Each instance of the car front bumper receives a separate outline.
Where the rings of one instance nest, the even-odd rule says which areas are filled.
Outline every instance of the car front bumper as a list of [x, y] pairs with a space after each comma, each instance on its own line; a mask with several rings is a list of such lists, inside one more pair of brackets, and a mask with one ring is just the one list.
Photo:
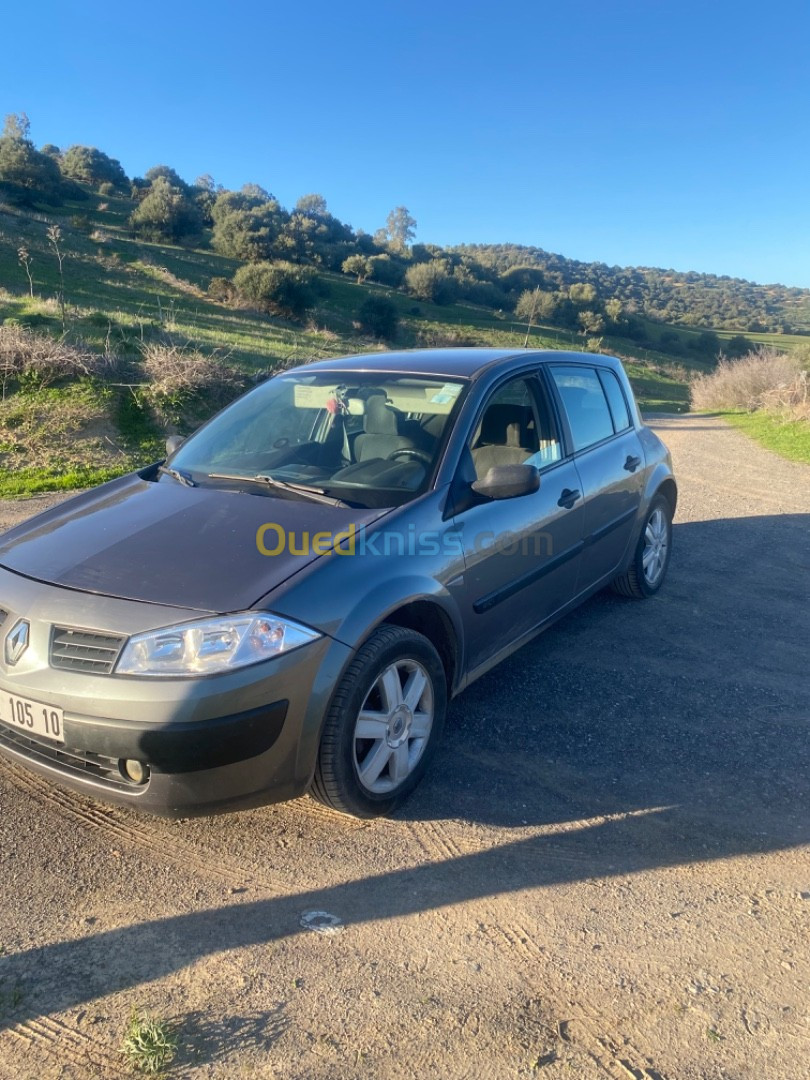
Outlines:
[[[140, 678], [54, 669], [49, 662], [51, 626], [62, 625], [126, 635], [199, 617], [201, 613], [74, 592], [27, 579], [0, 568], [0, 607], [9, 613], [0, 626], [0, 691], [64, 710], [63, 744], [0, 722], [0, 754], [65, 785], [100, 798], [164, 815], [187, 816], [284, 800], [306, 792], [314, 769], [322, 720], [335, 684], [350, 656], [348, 647], [326, 636], [265, 662], [220, 675], [197, 678]], [[30, 646], [16, 665], [7, 665], [1, 649], [7, 635], [20, 617], [30, 622]], [[123, 762], [133, 759], [145, 766], [146, 781], [138, 784], [127, 778]]]

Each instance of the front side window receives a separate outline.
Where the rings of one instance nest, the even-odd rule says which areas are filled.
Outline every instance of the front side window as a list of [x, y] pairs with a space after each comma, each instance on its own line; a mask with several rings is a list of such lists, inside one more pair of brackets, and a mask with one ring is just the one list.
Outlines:
[[536, 393], [539, 389], [534, 379], [518, 378], [512, 380], [494, 392], [488, 401], [471, 439], [469, 447], [477, 478], [482, 479], [493, 465], [530, 463], [539, 469], [561, 458], [561, 445], [550, 411], [544, 398]]
[[[186, 472], [197, 485], [244, 482], [246, 490], [258, 492], [262, 477], [365, 508], [401, 505], [426, 490], [462, 398], [466, 382], [429, 376], [374, 372], [311, 371], [303, 369], [273, 378], [232, 404], [180, 447], [171, 460], [172, 468]], [[279, 495], [280, 484], [266, 491]], [[294, 491], [286, 490], [286, 497], [295, 497]]]
[[571, 430], [575, 451], [580, 451], [613, 435], [614, 429], [610, 411], [597, 371], [593, 368], [569, 365], [550, 366], [550, 373], [559, 391]]

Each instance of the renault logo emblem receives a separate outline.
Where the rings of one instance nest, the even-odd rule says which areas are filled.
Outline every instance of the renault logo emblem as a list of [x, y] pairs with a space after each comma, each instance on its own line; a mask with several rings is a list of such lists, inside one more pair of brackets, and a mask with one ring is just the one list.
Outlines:
[[28, 647], [30, 626], [26, 620], [19, 620], [6, 637], [5, 644], [5, 659], [8, 666], [15, 666]]

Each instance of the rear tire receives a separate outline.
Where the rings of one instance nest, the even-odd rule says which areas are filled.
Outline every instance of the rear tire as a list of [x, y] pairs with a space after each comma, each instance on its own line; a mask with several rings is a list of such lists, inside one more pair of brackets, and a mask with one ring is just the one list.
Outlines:
[[374, 631], [359, 650], [337, 686], [326, 717], [310, 794], [325, 805], [354, 817], [369, 818], [389, 814], [420, 781], [434, 753], [443, 726], [447, 700], [446, 676], [439, 654], [428, 639], [415, 631], [385, 624]]
[[666, 576], [672, 547], [672, 508], [666, 497], [659, 494], [654, 497], [648, 509], [646, 519], [630, 566], [626, 572], [615, 579], [612, 584], [613, 589], [621, 595], [637, 599], [643, 599], [655, 595], [660, 589]]

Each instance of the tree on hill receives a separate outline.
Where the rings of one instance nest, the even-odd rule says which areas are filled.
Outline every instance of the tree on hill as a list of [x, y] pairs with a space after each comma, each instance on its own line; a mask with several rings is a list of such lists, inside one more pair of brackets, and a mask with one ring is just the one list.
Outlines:
[[285, 213], [274, 196], [256, 185], [246, 185], [239, 191], [224, 191], [218, 195], [211, 211], [213, 223], [212, 245], [220, 254], [250, 262], [268, 261], [275, 253], [275, 245], [286, 219]]
[[324, 196], [316, 193], [302, 195], [297, 201], [295, 205], [294, 210], [307, 217], [314, 218], [324, 218], [330, 216]]
[[395, 250], [402, 252], [406, 252], [411, 241], [415, 235], [417, 223], [405, 206], [398, 206], [389, 213], [386, 220], [385, 235], [391, 247]]
[[67, 149], [61, 159], [61, 170], [64, 175], [74, 180], [98, 186], [102, 183], [111, 183], [117, 188], [124, 188], [130, 183], [119, 162], [96, 148], [79, 145], [74, 145]]
[[432, 262], [415, 264], [406, 271], [405, 280], [408, 291], [418, 298], [440, 304], [450, 303], [456, 296], [457, 292], [455, 282], [441, 263], [434, 259]]
[[366, 256], [355, 254], [345, 259], [341, 268], [343, 273], [350, 275], [356, 275], [357, 283], [360, 284], [364, 281], [371, 271], [370, 261]]
[[574, 303], [580, 306], [591, 305], [596, 301], [597, 295], [597, 291], [595, 287], [592, 283], [574, 283], [569, 288], [568, 292], [570, 300]]
[[369, 276], [372, 280], [395, 288], [401, 286], [405, 277], [406, 265], [403, 259], [394, 258], [388, 254], [372, 255], [367, 259], [370, 267]]
[[533, 290], [537, 288], [543, 289], [546, 283], [544, 273], [536, 267], [518, 265], [504, 270], [500, 275], [500, 282], [502, 286], [513, 294]]
[[285, 261], [262, 261], [240, 267], [234, 275], [234, 284], [240, 297], [272, 313], [296, 319], [300, 318], [315, 303], [315, 270]]
[[62, 176], [56, 159], [36, 150], [30, 138], [30, 123], [25, 113], [7, 115], [0, 141], [0, 187], [7, 196], [21, 205], [32, 206], [37, 200], [56, 205], [62, 201]]
[[175, 242], [198, 233], [201, 227], [201, 218], [198, 209], [182, 190], [174, 186], [164, 177], [159, 176], [151, 183], [149, 191], [130, 217], [130, 225], [139, 235], [149, 240]]
[[174, 169], [166, 165], [160, 164], [149, 169], [145, 174], [145, 178], [148, 183], [153, 184], [156, 179], [162, 178], [168, 181], [170, 185], [183, 191], [187, 191], [189, 186], [179, 175]]

